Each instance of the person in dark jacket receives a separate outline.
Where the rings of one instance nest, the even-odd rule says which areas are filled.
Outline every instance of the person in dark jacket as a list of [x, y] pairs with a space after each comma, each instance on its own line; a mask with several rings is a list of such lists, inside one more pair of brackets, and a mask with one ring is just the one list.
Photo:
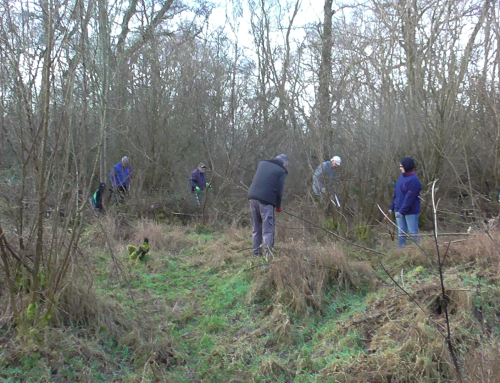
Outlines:
[[188, 180], [191, 191], [191, 195], [193, 199], [198, 205], [198, 206], [202, 206], [205, 193], [205, 189], [210, 185], [206, 182], [206, 178], [205, 174], [206, 170], [206, 165], [204, 162], [200, 162], [197, 167], [197, 168], [192, 171], [191, 175]]
[[248, 196], [250, 207], [251, 220], [253, 228], [252, 236], [253, 242], [253, 252], [254, 256], [263, 256], [262, 243], [264, 241], [264, 248], [267, 252], [274, 247], [274, 209], [278, 212], [282, 212], [281, 203], [283, 194], [285, 179], [288, 173], [286, 168], [289, 162], [288, 157], [284, 154], [280, 154], [275, 159], [262, 161], [259, 164], [248, 192]]
[[407, 238], [406, 233], [408, 233], [414, 242], [419, 243], [421, 238], [418, 235], [418, 224], [421, 207], [420, 198], [421, 184], [414, 170], [415, 166], [414, 162], [410, 157], [405, 157], [400, 162], [400, 167], [401, 175], [396, 182], [393, 199], [390, 208], [389, 213], [395, 212], [399, 233], [399, 239], [398, 244], [400, 248], [404, 247], [407, 242]]
[[103, 209], [103, 205], [102, 203], [103, 199], [103, 195], [105, 191], [106, 185], [105, 183], [100, 183], [100, 186], [90, 198], [90, 202], [93, 208], [101, 213]]

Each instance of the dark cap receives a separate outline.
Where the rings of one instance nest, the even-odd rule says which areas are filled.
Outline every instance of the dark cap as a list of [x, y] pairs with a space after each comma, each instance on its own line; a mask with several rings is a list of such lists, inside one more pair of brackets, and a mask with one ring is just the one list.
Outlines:
[[204, 162], [200, 162], [198, 166], [198, 167], [205, 168], [206, 168], [206, 164]]

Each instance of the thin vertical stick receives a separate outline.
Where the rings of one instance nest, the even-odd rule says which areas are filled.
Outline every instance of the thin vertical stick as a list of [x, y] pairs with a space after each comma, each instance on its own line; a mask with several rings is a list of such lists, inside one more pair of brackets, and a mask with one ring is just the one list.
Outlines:
[[436, 204], [435, 197], [435, 189], [436, 179], [432, 185], [432, 203], [434, 219], [433, 223], [434, 225], [434, 237], [436, 245], [437, 254], [438, 260], [438, 267], [441, 287], [442, 299], [442, 308], [445, 314], [447, 331], [446, 340], [454, 365], [458, 377], [458, 381], [461, 383], [463, 381], [457, 357], [452, 344], [451, 337], [451, 330], [449, 318], [448, 307], [448, 299], [445, 292], [443, 272], [442, 268], [443, 264], [441, 258], [438, 241], [437, 211], [437, 207], [439, 200]]

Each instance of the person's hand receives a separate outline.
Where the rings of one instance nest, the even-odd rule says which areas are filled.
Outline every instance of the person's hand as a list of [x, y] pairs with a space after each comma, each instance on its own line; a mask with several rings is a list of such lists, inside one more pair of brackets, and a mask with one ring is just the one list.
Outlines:
[[195, 190], [197, 192], [201, 191], [201, 190], [198, 185], [197, 187], [196, 185]]
[[212, 188], [212, 185], [211, 184], [207, 182], [206, 184], [206, 188]]
[[327, 189], [323, 188], [321, 189], [321, 193], [326, 194], [326, 190]]
[[396, 214], [396, 218], [402, 218], [403, 217], [401, 213], [397, 212]]
[[393, 210], [391, 209], [388, 210], [388, 215], [392, 215], [393, 214]]
[[276, 208], [276, 212], [278, 213], [282, 212], [282, 208], [280, 207], [281, 208]]

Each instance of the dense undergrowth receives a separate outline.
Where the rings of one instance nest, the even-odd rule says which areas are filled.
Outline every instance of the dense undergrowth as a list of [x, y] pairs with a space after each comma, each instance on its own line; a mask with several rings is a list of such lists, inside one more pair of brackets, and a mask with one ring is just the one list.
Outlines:
[[[422, 246], [427, 255], [413, 245], [402, 251], [386, 238], [378, 242], [377, 253], [304, 230], [290, 230], [301, 222], [278, 217], [278, 249], [269, 263], [251, 256], [251, 230], [237, 226], [157, 223], [147, 220], [128, 220], [126, 226], [114, 216], [94, 217], [81, 242], [82, 258], [73, 271], [53, 317], [32, 323], [9, 320], [8, 299], [1, 295], [0, 342], [1, 380], [7, 382], [368, 382], [456, 382], [458, 378], [445, 342], [446, 328], [437, 270], [432, 260], [436, 260], [436, 247], [430, 237], [424, 238]], [[471, 236], [439, 238], [440, 250], [446, 255], [444, 272], [453, 345], [457, 353], [463, 380], [471, 382], [495, 382], [499, 375], [500, 327], [500, 233], [491, 226], [487, 232], [479, 228]], [[142, 261], [133, 261], [127, 255], [126, 244], [139, 245], [145, 236], [149, 238], [151, 250]], [[383, 270], [382, 264], [411, 297], [398, 288]]]

